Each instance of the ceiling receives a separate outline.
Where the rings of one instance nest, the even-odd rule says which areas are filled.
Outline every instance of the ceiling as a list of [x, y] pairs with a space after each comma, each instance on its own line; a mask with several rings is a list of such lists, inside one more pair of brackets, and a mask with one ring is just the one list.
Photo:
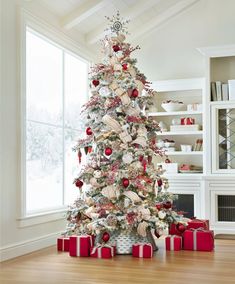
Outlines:
[[56, 16], [62, 29], [69, 31], [77, 32], [82, 37], [85, 44], [91, 46], [104, 36], [104, 30], [107, 26], [108, 23], [104, 16], [113, 16], [119, 11], [122, 18], [131, 20], [128, 26], [130, 37], [128, 38], [132, 40], [150, 32], [165, 23], [192, 6], [200, 0], [27, 0], [27, 2], [37, 2], [37, 4], [48, 10]]

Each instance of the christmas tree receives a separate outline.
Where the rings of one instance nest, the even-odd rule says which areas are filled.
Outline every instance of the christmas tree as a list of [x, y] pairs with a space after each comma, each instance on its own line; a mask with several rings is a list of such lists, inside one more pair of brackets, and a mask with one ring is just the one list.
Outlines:
[[130, 44], [125, 42], [126, 25], [128, 21], [123, 21], [118, 13], [113, 18], [109, 18], [111, 34], [102, 41], [104, 59], [102, 63], [97, 64], [91, 68], [90, 79], [91, 95], [89, 100], [84, 106], [82, 112], [86, 126], [86, 137], [79, 140], [75, 148], [80, 159], [83, 152], [87, 154], [86, 158], [87, 162], [77, 177], [74, 182], [80, 192], [79, 197], [69, 208], [67, 215], [67, 234], [92, 234], [100, 237], [104, 241], [108, 241], [110, 236], [120, 233], [131, 234], [145, 239], [151, 230], [156, 236], [160, 236], [170, 223], [176, 223], [183, 219], [172, 208], [173, 195], [167, 192], [168, 183], [166, 179], [162, 177], [163, 171], [155, 168], [152, 159], [154, 155], [162, 155], [161, 151], [156, 146], [156, 132], [160, 130], [157, 122], [146, 116], [146, 112], [151, 104], [154, 91], [150, 88], [145, 75], [140, 72], [136, 66], [137, 61], [130, 56], [138, 47], [133, 48]]

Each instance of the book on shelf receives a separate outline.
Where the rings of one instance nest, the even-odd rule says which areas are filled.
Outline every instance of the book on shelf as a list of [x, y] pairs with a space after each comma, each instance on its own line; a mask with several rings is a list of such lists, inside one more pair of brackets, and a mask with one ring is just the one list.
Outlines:
[[217, 99], [218, 101], [222, 101], [222, 85], [221, 81], [217, 81], [215, 82], [216, 84], [216, 91]]
[[[230, 85], [228, 83], [224, 83], [220, 81], [214, 81], [216, 82], [211, 82], [211, 101], [226, 101], [231, 99], [229, 93], [230, 89]], [[233, 81], [232, 79], [231, 81]]]
[[222, 83], [222, 100], [225, 101], [229, 100], [228, 85], [227, 83]]
[[211, 100], [213, 101], [217, 101], [216, 87], [216, 83], [215, 82], [211, 82]]
[[202, 147], [203, 143], [203, 139], [197, 139], [195, 142], [194, 146], [193, 147], [193, 151], [202, 151], [203, 149], [203, 145]]
[[228, 80], [228, 86], [229, 92], [228, 90], [229, 96], [229, 100], [235, 100], [235, 80]]

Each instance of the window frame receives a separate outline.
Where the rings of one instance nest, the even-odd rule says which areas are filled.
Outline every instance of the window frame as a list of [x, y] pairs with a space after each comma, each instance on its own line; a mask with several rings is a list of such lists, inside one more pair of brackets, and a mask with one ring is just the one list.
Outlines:
[[[24, 9], [20, 9], [19, 17], [18, 48], [19, 53], [17, 57], [19, 66], [18, 71], [19, 75], [20, 97], [20, 147], [19, 168], [20, 166], [19, 176], [20, 190], [17, 196], [18, 201], [17, 214], [17, 219], [19, 227], [24, 227], [57, 220], [64, 219], [64, 213], [68, 207], [64, 205], [59, 207], [43, 210], [38, 210], [29, 214], [26, 211], [26, 33], [28, 29], [43, 39], [57, 47], [59, 47], [63, 52], [63, 79], [64, 77], [64, 62], [65, 52], [80, 59], [88, 64], [88, 70], [91, 63], [92, 56], [88, 51], [84, 51], [81, 46], [56, 28], [42, 21]], [[64, 84], [62, 85], [63, 91], [63, 105], [64, 103]], [[88, 87], [88, 81], [87, 84], [87, 100], [89, 96]], [[63, 201], [64, 199], [64, 188], [63, 190]], [[63, 169], [64, 167], [64, 160], [63, 162]], [[64, 186], [64, 180], [63, 182], [63, 188]]]

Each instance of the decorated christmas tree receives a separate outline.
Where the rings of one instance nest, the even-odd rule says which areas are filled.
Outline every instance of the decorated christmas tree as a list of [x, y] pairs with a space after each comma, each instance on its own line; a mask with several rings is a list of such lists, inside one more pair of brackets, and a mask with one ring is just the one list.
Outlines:
[[86, 158], [86, 164], [73, 182], [79, 190], [79, 197], [69, 208], [67, 215], [68, 224], [66, 231], [67, 235], [91, 234], [97, 236], [98, 241], [117, 240], [118, 237], [125, 235], [126, 239], [151, 241], [151, 232], [155, 233], [158, 238], [170, 223], [182, 221], [182, 216], [180, 216], [172, 209], [173, 195], [167, 192], [168, 184], [167, 179], [162, 177], [163, 172], [155, 167], [152, 159], [154, 155], [164, 155], [156, 146], [156, 132], [160, 130], [157, 122], [147, 116], [146, 112], [151, 104], [154, 92], [150, 87], [144, 74], [140, 72], [136, 66], [137, 60], [130, 57], [133, 51], [140, 49], [125, 42], [126, 27], [127, 21], [123, 21], [118, 13], [113, 17], [108, 19], [110, 23], [110, 36], [106, 36], [102, 42], [102, 49], [104, 57], [103, 62], [95, 65], [91, 68], [90, 79], [91, 96], [89, 100], [84, 106], [82, 112], [86, 127], [85, 132], [85, 138], [79, 140], [74, 150], [78, 152], [79, 160]]

